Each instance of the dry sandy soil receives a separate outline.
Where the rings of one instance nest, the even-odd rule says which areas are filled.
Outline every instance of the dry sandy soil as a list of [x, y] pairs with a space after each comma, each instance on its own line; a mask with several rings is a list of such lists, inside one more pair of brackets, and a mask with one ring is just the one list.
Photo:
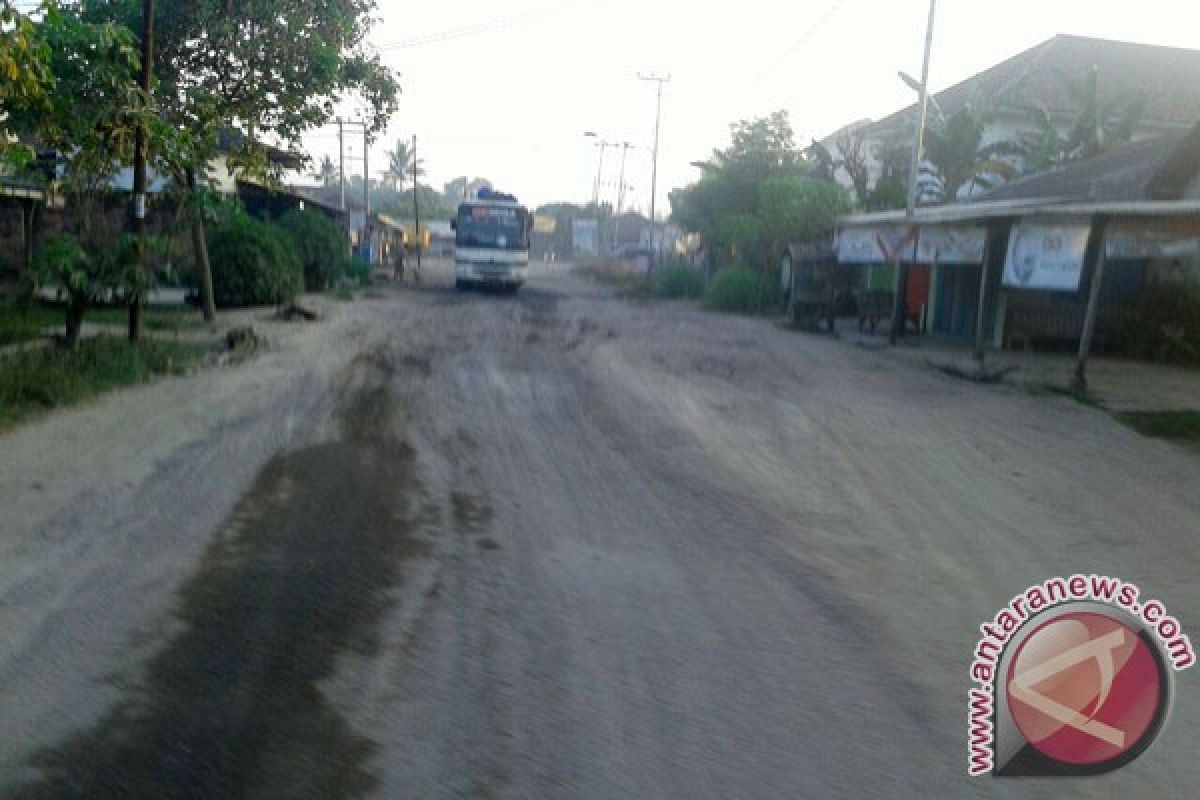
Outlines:
[[1077, 571], [1123, 576], [1157, 595], [1193, 632], [1200, 629], [1200, 454], [1129, 432], [1107, 416], [1064, 399], [957, 381], [922, 365], [755, 320], [709, 315], [679, 304], [637, 305], [552, 268], [516, 296], [454, 293], [444, 272], [429, 268], [425, 287], [386, 287], [332, 311], [319, 325], [266, 327], [273, 348], [248, 365], [164, 381], [45, 419], [0, 439], [0, 776], [14, 797], [875, 797], [1189, 797], [1200, 782], [1200, 703], [1194, 670], [1178, 675], [1175, 711], [1162, 738], [1134, 764], [1104, 779], [1034, 782], [966, 779], [965, 706], [977, 626], [1026, 585]]

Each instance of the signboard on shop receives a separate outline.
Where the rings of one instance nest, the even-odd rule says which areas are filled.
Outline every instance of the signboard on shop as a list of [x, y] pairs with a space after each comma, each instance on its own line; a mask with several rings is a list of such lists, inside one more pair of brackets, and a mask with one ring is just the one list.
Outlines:
[[1003, 276], [1003, 284], [1005, 288], [1073, 292], [1079, 290], [1091, 227], [1088, 222], [1062, 224], [1019, 223], [1012, 228]]

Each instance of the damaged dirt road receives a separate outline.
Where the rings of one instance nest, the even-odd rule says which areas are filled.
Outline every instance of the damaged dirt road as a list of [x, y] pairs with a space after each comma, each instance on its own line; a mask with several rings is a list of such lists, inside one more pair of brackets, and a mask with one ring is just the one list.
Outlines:
[[1186, 797], [1199, 780], [1200, 705], [1192, 672], [1178, 675], [1177, 702], [1165, 735], [1136, 763], [1105, 779], [1052, 783], [966, 779], [966, 672], [981, 622], [1027, 585], [1074, 571], [1118, 575], [1152, 590], [1191, 631], [1200, 630], [1198, 454], [1127, 432], [1105, 416], [1065, 400], [964, 383], [845, 344], [673, 305], [636, 305], [554, 269], [514, 297], [456, 292], [436, 269], [425, 287], [377, 290], [241, 368], [157, 384], [34, 425], [0, 442], [0, 792], [16, 797], [420, 797], [425, 798]]

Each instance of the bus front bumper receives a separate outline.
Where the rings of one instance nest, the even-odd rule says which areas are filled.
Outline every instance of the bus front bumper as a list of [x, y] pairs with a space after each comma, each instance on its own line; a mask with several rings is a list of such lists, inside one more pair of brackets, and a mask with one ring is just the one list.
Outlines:
[[456, 261], [455, 279], [464, 282], [484, 284], [503, 285], [519, 285], [524, 283], [528, 276], [528, 264], [517, 265], [495, 264]]

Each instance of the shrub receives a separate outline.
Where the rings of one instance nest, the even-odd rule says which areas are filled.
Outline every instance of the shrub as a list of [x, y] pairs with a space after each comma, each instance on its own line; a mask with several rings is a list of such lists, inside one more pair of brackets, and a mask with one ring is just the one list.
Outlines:
[[103, 336], [82, 340], [73, 351], [50, 347], [24, 351], [0, 358], [0, 429], [41, 411], [77, 403], [99, 393], [118, 387], [144, 382], [158, 375], [182, 373], [202, 358], [206, 350], [204, 346], [190, 343], [146, 340], [133, 345], [121, 338]]
[[671, 299], [686, 298], [700, 298], [704, 292], [704, 280], [702, 275], [696, 270], [684, 264], [676, 264], [661, 268], [654, 277], [653, 294], [658, 297]]
[[1185, 280], [1150, 281], [1146, 286], [1134, 309], [1115, 315], [1112, 336], [1117, 351], [1129, 357], [1174, 363], [1200, 364], [1200, 286]]
[[227, 216], [210, 232], [209, 247], [213, 276], [215, 301], [221, 307], [280, 304], [290, 301], [302, 288], [304, 276], [299, 256], [291, 241], [278, 227], [235, 211]]
[[733, 267], [720, 269], [710, 282], [703, 296], [703, 307], [709, 310], [748, 314], [766, 314], [778, 308], [780, 300], [779, 291], [775, 281], [769, 280], [764, 274], [742, 267]]
[[346, 235], [337, 225], [321, 213], [309, 210], [291, 210], [279, 219], [278, 225], [289, 237], [300, 257], [303, 268], [305, 286], [308, 291], [323, 291], [337, 286], [349, 271], [348, 241]]
[[358, 286], [365, 286], [371, 284], [372, 268], [365, 262], [356, 258], [350, 258], [346, 263], [345, 273], [346, 283]]

